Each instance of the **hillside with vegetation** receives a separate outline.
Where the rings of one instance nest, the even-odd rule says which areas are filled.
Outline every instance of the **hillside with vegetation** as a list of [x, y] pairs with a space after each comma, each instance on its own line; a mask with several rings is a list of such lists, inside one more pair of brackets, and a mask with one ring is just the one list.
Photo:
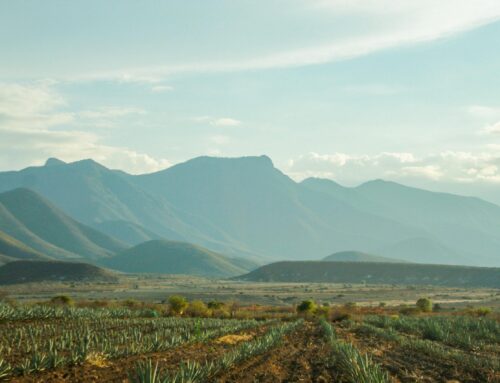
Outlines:
[[116, 282], [118, 279], [116, 274], [96, 266], [85, 263], [73, 262], [51, 261], [33, 261], [18, 261], [10, 262], [0, 267], [0, 285], [24, 283], [55, 282]]
[[12, 237], [1, 231], [0, 232], [0, 264], [6, 263], [11, 261], [25, 259], [38, 260], [49, 259], [49, 258], [29, 247]]
[[353, 283], [411, 285], [423, 285], [500, 288], [500, 268], [490, 268], [459, 266], [400, 263], [336, 262], [302, 261], [284, 261], [266, 265], [238, 278], [247, 281], [270, 282], [304, 282], [327, 283]]
[[207, 276], [219, 277], [234, 276], [249, 271], [257, 266], [242, 259], [230, 258], [195, 245], [189, 243], [163, 240], [151, 240], [126, 250], [116, 255], [101, 262], [105, 266], [117, 270], [130, 273], [148, 273], [181, 274]]
[[47, 200], [31, 190], [20, 188], [0, 194], [0, 230], [7, 235], [38, 253], [57, 259], [96, 259], [110, 256], [126, 248], [125, 244], [94, 229], [80, 223], [71, 218]]
[[364, 262], [401, 263], [405, 263], [405, 261], [397, 259], [385, 257], [380, 256], [366, 253], [357, 251], [342, 251], [330, 255], [322, 259], [323, 261], [336, 262]]

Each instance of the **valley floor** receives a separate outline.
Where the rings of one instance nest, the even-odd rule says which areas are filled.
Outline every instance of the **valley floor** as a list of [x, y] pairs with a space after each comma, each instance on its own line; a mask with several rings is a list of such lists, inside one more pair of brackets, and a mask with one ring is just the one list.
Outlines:
[[18, 301], [37, 301], [49, 299], [55, 295], [66, 294], [76, 299], [99, 300], [114, 300], [133, 299], [149, 302], [160, 302], [175, 294], [180, 294], [190, 299], [230, 301], [237, 302], [245, 305], [254, 304], [282, 306], [291, 306], [305, 299], [312, 299], [321, 303], [340, 305], [353, 302], [361, 306], [377, 306], [382, 302], [388, 306], [407, 304], [414, 304], [417, 299], [424, 296], [445, 307], [463, 308], [469, 306], [477, 306], [500, 307], [500, 290], [483, 288], [472, 289], [429, 286], [409, 286], [313, 283], [261, 283], [211, 279], [189, 276], [123, 276], [118, 283], [43, 283], [0, 286], [0, 292]]

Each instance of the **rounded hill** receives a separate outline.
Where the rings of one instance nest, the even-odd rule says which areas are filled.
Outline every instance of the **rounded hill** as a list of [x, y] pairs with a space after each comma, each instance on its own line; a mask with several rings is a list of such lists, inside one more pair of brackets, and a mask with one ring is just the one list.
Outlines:
[[115, 282], [119, 279], [111, 272], [90, 264], [73, 262], [49, 261], [14, 261], [6, 264], [0, 267], [0, 284], [11, 284], [36, 282], [67, 281], [76, 282], [80, 281], [93, 282]]
[[230, 258], [193, 244], [183, 242], [163, 240], [152, 240], [143, 243], [124, 251], [109, 259], [103, 260], [103, 264], [113, 269], [131, 273], [148, 273], [181, 274], [224, 277], [237, 275], [249, 270], [237, 260]]

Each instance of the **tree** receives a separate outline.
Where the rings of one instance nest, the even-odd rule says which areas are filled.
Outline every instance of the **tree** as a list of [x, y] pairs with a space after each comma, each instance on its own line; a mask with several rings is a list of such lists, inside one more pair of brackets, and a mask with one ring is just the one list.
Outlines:
[[182, 314], [188, 305], [188, 304], [187, 300], [183, 297], [178, 295], [173, 295], [175, 296], [170, 296], [168, 300], [170, 311], [175, 315], [182, 315]]
[[432, 312], [432, 309], [433, 305], [431, 300], [427, 298], [421, 298], [417, 300], [416, 305], [416, 306], [420, 311], [425, 312]]
[[301, 314], [312, 314], [316, 309], [316, 304], [311, 300], [303, 300], [297, 307], [297, 312]]

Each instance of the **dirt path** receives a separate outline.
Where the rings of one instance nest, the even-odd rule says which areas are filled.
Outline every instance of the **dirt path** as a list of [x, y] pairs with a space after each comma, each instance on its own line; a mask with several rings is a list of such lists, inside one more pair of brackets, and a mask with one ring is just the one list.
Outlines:
[[299, 382], [309, 383], [316, 382], [320, 383], [338, 381], [327, 365], [329, 354], [329, 350], [322, 338], [318, 325], [307, 323], [297, 331], [286, 336], [280, 346], [263, 355], [251, 359], [235, 367], [222, 375], [215, 378], [214, 382], [225, 383], [258, 383]]

